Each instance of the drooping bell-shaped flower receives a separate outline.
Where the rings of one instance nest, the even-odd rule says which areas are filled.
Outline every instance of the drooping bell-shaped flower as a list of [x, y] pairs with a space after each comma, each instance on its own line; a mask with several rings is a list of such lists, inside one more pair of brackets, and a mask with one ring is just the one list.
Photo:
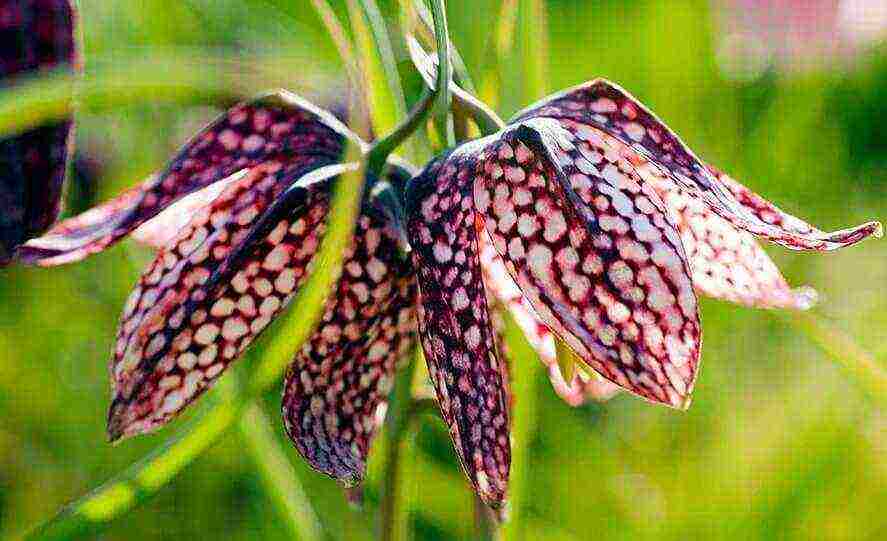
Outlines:
[[[63, 120], [37, 127], [21, 133], [0, 137], [0, 260], [0, 267], [10, 262], [19, 246], [28, 239], [44, 232], [57, 219], [66, 171], [67, 158], [73, 132], [72, 120]], [[67, 66], [73, 69], [77, 61], [74, 36], [75, 18], [74, 9], [68, 0], [0, 1], [0, 88], [13, 87], [25, 78], [41, 72]]]
[[[504, 500], [510, 457], [505, 389], [483, 284], [503, 294], [524, 329], [540, 329], [531, 340], [550, 367], [554, 367], [554, 343], [547, 330], [565, 343], [589, 368], [612, 384], [652, 402], [686, 409], [698, 374], [701, 332], [696, 291], [752, 306], [806, 308], [813, 300], [811, 289], [792, 290], [752, 236], [756, 236], [792, 249], [826, 251], [848, 246], [882, 231], [878, 222], [827, 234], [788, 214], [697, 158], [670, 129], [626, 91], [604, 80], [595, 80], [546, 99], [521, 112], [500, 132], [462, 145], [431, 162], [407, 187], [407, 224], [419, 285], [419, 332], [443, 414], [464, 468], [485, 502], [495, 505]], [[481, 262], [499, 257], [520, 294], [504, 285], [502, 277], [482, 273]], [[577, 403], [578, 383], [559, 394]], [[552, 378], [557, 387], [564, 379], [558, 371]]]
[[[113, 397], [107, 426], [112, 439], [151, 431], [169, 421], [208, 388], [291, 300], [308, 274], [324, 232], [331, 188], [343, 173], [354, 170], [358, 164], [340, 162], [347, 142], [364, 149], [367, 145], [327, 113], [284, 91], [234, 107], [189, 141], [163, 171], [115, 199], [61, 224], [23, 246], [19, 257], [26, 263], [53, 265], [77, 260], [104, 249], [131, 232], [161, 248], [126, 302], [111, 366]], [[385, 400], [397, 356], [411, 336], [409, 311], [414, 305], [396, 203], [409, 173], [395, 166], [385, 178], [369, 178], [355, 234], [335, 296], [336, 308], [328, 310], [318, 331], [299, 355], [287, 387], [287, 426], [302, 451], [318, 467], [326, 470], [324, 459], [310, 450], [325, 426], [325, 411], [346, 411], [352, 426], [335, 425], [364, 451], [373, 433], [376, 409]], [[313, 359], [324, 367], [334, 366], [341, 379], [311, 373]], [[369, 393], [350, 396], [343, 387]]]

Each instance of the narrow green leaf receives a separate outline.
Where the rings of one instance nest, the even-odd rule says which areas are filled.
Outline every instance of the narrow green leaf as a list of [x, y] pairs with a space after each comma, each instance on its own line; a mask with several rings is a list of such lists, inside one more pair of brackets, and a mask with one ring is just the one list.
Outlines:
[[352, 239], [355, 222], [359, 211], [365, 171], [363, 162], [354, 162], [360, 158], [361, 150], [350, 145], [346, 150], [344, 162], [353, 164], [353, 169], [338, 180], [331, 202], [326, 231], [314, 260], [315, 267], [305, 286], [301, 289], [289, 306], [272, 324], [270, 329], [259, 340], [262, 353], [261, 362], [255, 367], [249, 386], [249, 393], [256, 394], [278, 383], [294, 353], [313, 331], [322, 313], [325, 299], [329, 296], [338, 277], [343, 257]]
[[850, 337], [814, 312], [772, 312], [778, 317], [800, 330], [809, 338], [833, 361], [849, 376], [852, 381], [872, 398], [883, 404], [887, 402], [887, 372], [884, 367], [877, 363], [874, 358]]
[[398, 118], [403, 118], [407, 113], [407, 106], [391, 41], [384, 18], [375, 0], [360, 0], [372, 31], [382, 68], [393, 100], [393, 104]]
[[529, 447], [536, 429], [538, 416], [536, 400], [540, 376], [537, 355], [520, 328], [508, 312], [503, 312], [505, 323], [505, 339], [508, 345], [509, 359], [513, 361], [510, 367], [511, 379], [511, 391], [515, 398], [511, 417], [512, 457], [508, 496], [508, 504], [507, 519], [501, 530], [501, 539], [510, 541], [527, 538], [527, 517], [532, 496], [530, 492], [530, 472], [532, 468], [532, 461]]
[[258, 404], [251, 404], [245, 411], [240, 420], [239, 425], [244, 447], [250, 455], [260, 474], [262, 482], [277, 507], [292, 536], [301, 541], [318, 541], [323, 539], [322, 527], [307, 495], [298, 480], [297, 475], [280, 443], [270, 428], [272, 422]]
[[104, 484], [65, 508], [53, 518], [28, 534], [26, 540], [45, 540], [66, 539], [94, 534], [110, 521], [149, 499], [183, 468], [218, 440], [233, 423], [239, 414], [239, 405], [228, 402], [223, 402], [212, 407], [204, 414], [200, 415], [183, 428], [166, 443]]
[[358, 65], [361, 71], [362, 87], [367, 96], [368, 110], [374, 132], [378, 134], [388, 133], [397, 125], [398, 115], [395, 104], [395, 99], [388, 82], [382, 60], [378, 53], [362, 10], [356, 0], [347, 0], [352, 30], [359, 57]]
[[386, 415], [385, 430], [385, 449], [386, 453], [384, 468], [385, 475], [382, 490], [382, 500], [380, 506], [380, 529], [379, 536], [382, 541], [399, 541], [409, 539], [408, 524], [408, 512], [410, 505], [408, 498], [408, 483], [403, 482], [404, 465], [402, 460], [413, 452], [413, 445], [410, 433], [410, 422], [414, 415], [412, 392], [413, 377], [417, 360], [422, 354], [417, 350], [410, 358], [410, 363], [399, 371]]
[[540, 0], [524, 0], [519, 3], [519, 48], [522, 61], [516, 64], [522, 67], [524, 102], [530, 103], [543, 97], [548, 92], [548, 68], [547, 64], [549, 51], [548, 29], [545, 4]]

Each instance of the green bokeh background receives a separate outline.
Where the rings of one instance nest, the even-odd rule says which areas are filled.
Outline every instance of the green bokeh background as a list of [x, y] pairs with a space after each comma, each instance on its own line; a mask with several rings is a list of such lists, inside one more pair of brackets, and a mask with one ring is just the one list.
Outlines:
[[[870, 396], [787, 317], [703, 299], [704, 349], [693, 406], [683, 414], [626, 396], [572, 410], [555, 396], [540, 369], [536, 374], [540, 424], [530, 449], [532, 539], [854, 539], [887, 539], [887, 398]], [[703, 0], [562, 0], [549, 2], [549, 90], [557, 90], [601, 75], [619, 82], [651, 107], [701, 155], [775, 201], [828, 230], [887, 216], [887, 47], [808, 71], [770, 70], [749, 82], [728, 81], [718, 67], [719, 21], [717, 8]], [[106, 366], [121, 307], [150, 252], [128, 241], [80, 264], [52, 269], [11, 268], [0, 271], [0, 535], [16, 537], [162, 443], [171, 429], [111, 447], [103, 434], [109, 388]], [[326, 103], [344, 84], [342, 66], [328, 37], [307, 0], [81, 0], [87, 69], [119, 70], [146, 82], [182, 67], [196, 70], [208, 86], [245, 94], [282, 86]], [[102, 539], [284, 539], [289, 535], [234, 430], [179, 475], [151, 501], [110, 524]], [[103, 163], [96, 198], [105, 200], [155, 170], [194, 131], [219, 110], [218, 94], [195, 87], [79, 115], [78, 146]], [[887, 358], [887, 241], [871, 241], [840, 252], [819, 255], [767, 248], [791, 283], [815, 285], [822, 296], [816, 315], [857, 342], [883, 369]], [[474, 504], [442, 423], [428, 418], [420, 426], [406, 481], [413, 496], [409, 515], [416, 539], [470, 539], [474, 534]], [[380, 475], [372, 469], [363, 512], [350, 509], [335, 483], [312, 472], [286, 442], [279, 419], [279, 387], [267, 395], [264, 406], [326, 530], [336, 539], [371, 539], [377, 513]], [[499, 1], [449, 0], [451, 34], [477, 84], [488, 80]], [[521, 106], [519, 84], [503, 73], [499, 112], [506, 117]], [[409, 77], [409, 99], [416, 99], [418, 85], [399, 37], [395, 36], [400, 71]], [[137, 60], [147, 67], [126, 72]]]

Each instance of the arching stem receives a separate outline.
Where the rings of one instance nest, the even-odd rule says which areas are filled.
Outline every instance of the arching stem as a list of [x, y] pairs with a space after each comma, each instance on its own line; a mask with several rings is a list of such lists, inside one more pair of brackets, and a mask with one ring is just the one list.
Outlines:
[[438, 47], [437, 84], [433, 90], [424, 92], [419, 101], [404, 121], [390, 133], [373, 144], [367, 156], [367, 169], [370, 173], [379, 174], [385, 165], [387, 158], [398, 146], [418, 129], [427, 118], [433, 107], [444, 120], [448, 116], [451, 103], [450, 84], [452, 76], [447, 45], [449, 41], [444, 0], [431, 0], [433, 22], [437, 39]]

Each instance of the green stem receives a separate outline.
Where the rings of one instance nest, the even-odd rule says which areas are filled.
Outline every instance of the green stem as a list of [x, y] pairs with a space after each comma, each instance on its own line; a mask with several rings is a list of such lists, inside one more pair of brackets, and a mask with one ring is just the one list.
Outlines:
[[[454, 77], [458, 84], [473, 93], [475, 90], [473, 83], [463, 58], [451, 40], [449, 42], [450, 56], [454, 73]], [[434, 30], [432, 15], [422, 0], [416, 0], [413, 4], [421, 21], [429, 29]]]
[[[498, 132], [505, 127], [505, 123], [496, 113], [480, 100], [451, 81], [450, 87], [453, 97], [455, 106], [463, 113], [471, 117], [478, 125], [483, 133], [487, 135]], [[410, 36], [408, 42], [412, 59], [427, 85], [437, 87], [440, 73], [439, 61], [429, 55], [414, 37]]]
[[[426, 120], [433, 104], [439, 115], [443, 110], [445, 118], [449, 113], [451, 99], [448, 82], [452, 77], [448, 56], [445, 48], [438, 53], [437, 80], [443, 82], [438, 84], [432, 92], [424, 92], [418, 103], [404, 121], [389, 134], [374, 143], [367, 156], [367, 168], [369, 172], [376, 174], [381, 172], [387, 161], [388, 156]], [[432, 9], [434, 20], [435, 30], [437, 34], [443, 37], [444, 43], [448, 43], [448, 34], [445, 10], [443, 6], [443, 0], [432, 0]]]
[[395, 106], [399, 115], [406, 115], [406, 101], [397, 67], [397, 63], [390, 38], [380, 8], [375, 0], [361, 0], [361, 4], [369, 22], [379, 54], [390, 91], [394, 98]]
[[458, 87], [454, 87], [453, 92], [456, 104], [464, 110], [477, 124], [483, 134], [488, 135], [495, 133], [505, 128], [505, 123], [496, 113], [480, 100], [466, 91]]
[[379, 174], [385, 166], [390, 155], [400, 144], [414, 133], [427, 118], [434, 102], [434, 96], [432, 91], [426, 89], [413, 109], [400, 125], [384, 138], [374, 143], [367, 155], [367, 170], [375, 174]]
[[450, 84], [452, 80], [452, 72], [449, 49], [449, 37], [444, 0], [431, 0], [431, 5], [437, 50], [438, 60], [436, 84], [435, 89], [436, 103], [435, 109], [438, 123], [445, 131], [446, 145], [453, 145], [454, 137], [452, 130], [452, 125], [449, 120], [452, 97], [450, 90]]
[[387, 441], [384, 476], [380, 509], [380, 529], [379, 536], [382, 541], [399, 541], [407, 538], [406, 508], [402, 492], [406, 489], [401, 481], [402, 467], [402, 459], [408, 450], [410, 443], [407, 438], [410, 421], [413, 415], [412, 385], [417, 354], [410, 356], [410, 361], [407, 366], [400, 369], [395, 383], [394, 392], [386, 414], [386, 437]]
[[527, 515], [529, 504], [532, 499], [529, 486], [531, 469], [530, 446], [536, 429], [538, 413], [536, 401], [539, 378], [537, 355], [523, 333], [509, 314], [505, 313], [505, 338], [508, 345], [509, 359], [513, 361], [510, 366], [512, 393], [515, 397], [514, 404], [511, 414], [512, 456], [509, 490], [509, 507], [507, 519], [500, 530], [501, 540], [512, 541], [526, 538], [527, 529]]
[[883, 404], [887, 401], [887, 372], [868, 352], [863, 349], [850, 337], [814, 313], [807, 312], [778, 313], [773, 311], [774, 315], [798, 328], [825, 352], [827, 356], [837, 363], [848, 376], [872, 398]]
[[304, 541], [318, 541], [323, 539], [322, 527], [307, 495], [299, 483], [297, 475], [288, 458], [270, 428], [272, 422], [258, 404], [251, 404], [244, 412], [240, 419], [239, 426], [244, 447], [248, 451], [260, 473], [262, 481], [280, 511], [281, 518], [285, 521], [293, 538]]
[[112, 519], [150, 499], [172, 478], [183, 468], [218, 440], [232, 425], [239, 415], [242, 404], [225, 402], [216, 405], [184, 427], [175, 437], [104, 484], [65, 508], [53, 518], [28, 534], [26, 540], [41, 540], [68, 539], [95, 534]]
[[496, 512], [485, 505], [479, 497], [475, 494], [474, 502], [475, 537], [480, 540], [492, 540], [497, 538], [498, 530], [499, 526], [497, 521]]

